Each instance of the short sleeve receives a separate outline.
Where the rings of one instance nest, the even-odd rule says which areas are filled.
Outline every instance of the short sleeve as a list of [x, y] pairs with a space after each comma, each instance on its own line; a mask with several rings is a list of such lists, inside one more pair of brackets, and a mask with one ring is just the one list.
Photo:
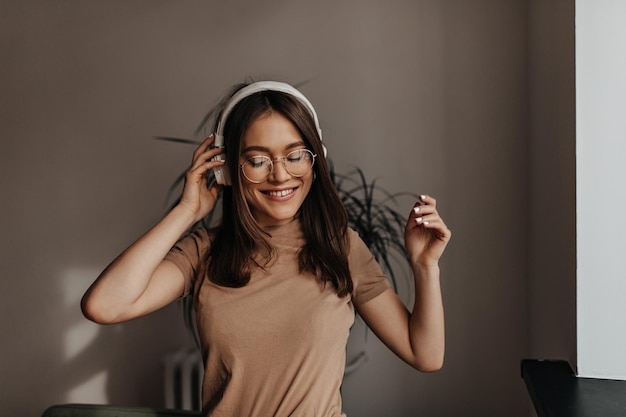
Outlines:
[[187, 235], [177, 242], [167, 254], [165, 259], [172, 262], [180, 269], [184, 276], [185, 284], [183, 296], [188, 295], [191, 291], [200, 272], [199, 266], [209, 249], [210, 245], [210, 240], [208, 232], [203, 228], [199, 228]]
[[350, 239], [349, 267], [353, 282], [354, 289], [352, 298], [355, 305], [360, 305], [376, 297], [391, 287], [390, 283], [372, 254], [356, 231], [349, 229]]

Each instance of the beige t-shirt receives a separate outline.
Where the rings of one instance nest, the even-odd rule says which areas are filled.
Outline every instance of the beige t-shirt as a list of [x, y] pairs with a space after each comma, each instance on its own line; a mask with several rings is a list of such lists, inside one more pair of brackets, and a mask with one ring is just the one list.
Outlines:
[[354, 321], [354, 305], [363, 304], [391, 287], [371, 254], [356, 232], [350, 230], [350, 245], [349, 264], [354, 286], [354, 294], [342, 298], [338, 297], [331, 283], [324, 285], [313, 274], [298, 272], [298, 252], [305, 242], [298, 220], [268, 231], [278, 255], [275, 262], [265, 270], [259, 269], [253, 272], [249, 283], [241, 289], [219, 286], [206, 279], [197, 279], [206, 271], [197, 271], [197, 265], [209, 248], [210, 240], [206, 230], [200, 229], [181, 240], [166, 257], [179, 267], [186, 279], [186, 294], [192, 288], [199, 291], [196, 306], [196, 315], [205, 366], [202, 394], [203, 414], [207, 416], [250, 416], [267, 417], [271, 416], [332, 417], [343, 416], [340, 391], [346, 359], [346, 345], [350, 328]]

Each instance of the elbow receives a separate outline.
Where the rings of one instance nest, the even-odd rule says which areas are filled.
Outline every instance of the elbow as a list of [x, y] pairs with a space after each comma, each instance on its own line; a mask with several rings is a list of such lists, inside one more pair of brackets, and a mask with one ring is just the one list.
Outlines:
[[85, 318], [95, 323], [100, 324], [104, 324], [101, 316], [98, 311], [88, 299], [87, 296], [84, 296], [81, 301], [80, 307], [82, 313]]
[[80, 306], [83, 316], [87, 319], [97, 324], [105, 325], [108, 324], [113, 324], [118, 322], [111, 314], [107, 314], [109, 309], [98, 306], [97, 302], [89, 297], [89, 294], [85, 294], [82, 299]]
[[430, 373], [438, 371], [442, 369], [443, 367], [443, 361], [433, 361], [431, 362], [422, 364], [414, 365], [415, 369], [416, 369], [421, 372], [428, 373]]
[[444, 364], [444, 358], [443, 354], [439, 355], [435, 355], [428, 357], [420, 358], [416, 358], [411, 364], [412, 367], [421, 372], [430, 373], [438, 371], [442, 369]]

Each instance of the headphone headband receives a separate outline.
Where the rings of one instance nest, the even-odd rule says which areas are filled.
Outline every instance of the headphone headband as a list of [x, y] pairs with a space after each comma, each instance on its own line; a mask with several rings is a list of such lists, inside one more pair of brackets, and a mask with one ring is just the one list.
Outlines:
[[[258, 92], [265, 91], [276, 91], [288, 94], [299, 100], [308, 110], [312, 116], [320, 139], [322, 138], [322, 133], [316, 112], [309, 100], [298, 90], [292, 86], [286, 83], [273, 81], [261, 81], [247, 85], [236, 92], [228, 101], [218, 120], [215, 134], [214, 147], [224, 147], [223, 129], [231, 112], [236, 105], [245, 98]], [[230, 181], [226, 167], [214, 168], [215, 180], [220, 184], [230, 185]], [[219, 155], [214, 159], [225, 159], [223, 155]], [[326, 148], [322, 145], [324, 152], [326, 157]]]
[[316, 112], [309, 100], [298, 90], [292, 86], [286, 83], [273, 81], [260, 81], [248, 85], [237, 91], [229, 100], [221, 114], [215, 134], [215, 147], [223, 147], [223, 132], [225, 123], [234, 107], [242, 100], [247, 97], [258, 92], [265, 91], [276, 91], [286, 93], [298, 99], [301, 103], [305, 105], [313, 117], [318, 133], [321, 139], [321, 130]]

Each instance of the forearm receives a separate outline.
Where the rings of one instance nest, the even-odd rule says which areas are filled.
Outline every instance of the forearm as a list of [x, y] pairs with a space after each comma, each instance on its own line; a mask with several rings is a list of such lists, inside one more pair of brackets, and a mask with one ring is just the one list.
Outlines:
[[444, 314], [440, 283], [440, 271], [437, 265], [429, 267], [414, 266], [413, 271], [415, 282], [415, 302], [409, 321], [409, 334], [412, 351], [419, 368], [425, 371], [432, 371], [440, 369], [443, 364], [445, 344]]
[[184, 208], [176, 207], [171, 211], [158, 223], [123, 252], [104, 270], [83, 297], [82, 306], [85, 315], [92, 319], [105, 313], [112, 317], [124, 314], [147, 290], [157, 269], [170, 249], [185, 232], [190, 228], [194, 221], [193, 214]]

